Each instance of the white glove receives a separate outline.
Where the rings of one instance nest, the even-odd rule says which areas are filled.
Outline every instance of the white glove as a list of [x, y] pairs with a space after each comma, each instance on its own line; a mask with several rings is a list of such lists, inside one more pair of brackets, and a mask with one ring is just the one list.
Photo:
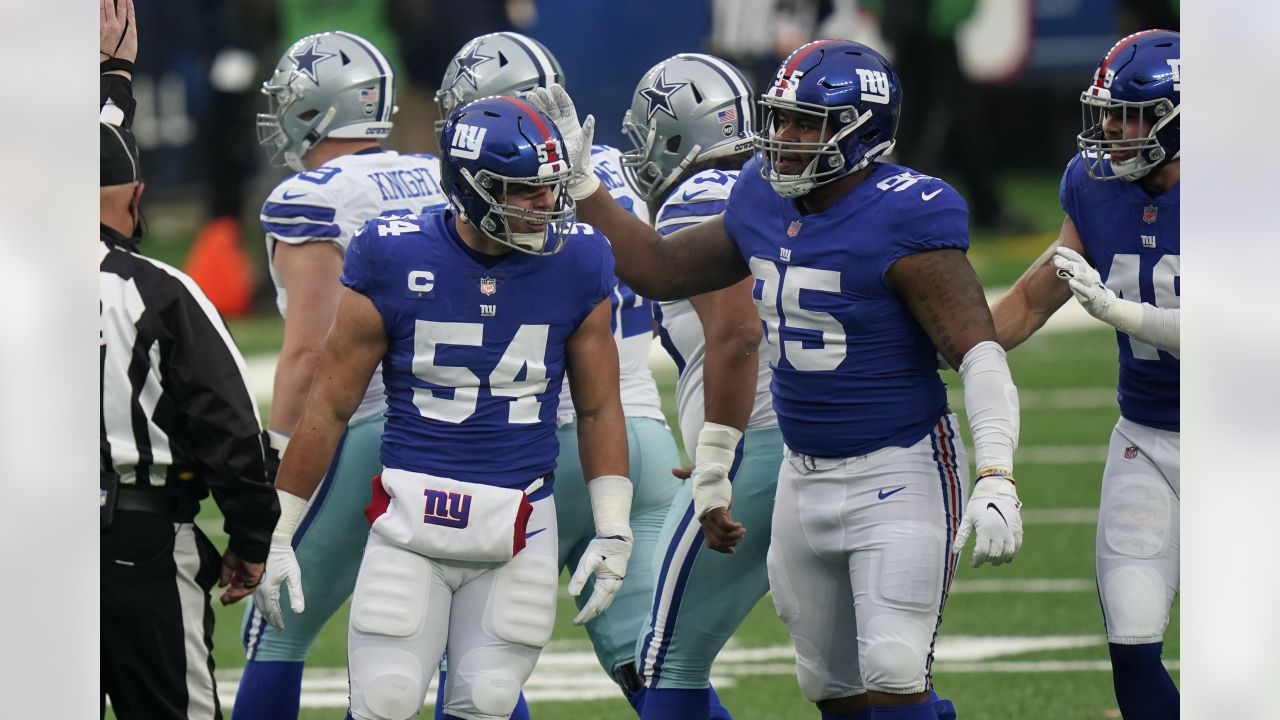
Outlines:
[[707, 422], [700, 431], [696, 450], [694, 454], [695, 464], [691, 477], [693, 484], [694, 519], [700, 521], [706, 513], [715, 508], [729, 508], [732, 497], [732, 487], [729, 477], [737, 446], [743, 436], [742, 432], [733, 427]]
[[1076, 251], [1061, 246], [1055, 249], [1056, 255], [1053, 260], [1058, 276], [1067, 281], [1075, 297], [1090, 315], [1109, 324], [1130, 335], [1142, 325], [1143, 309], [1140, 303], [1119, 298], [1114, 292], [1102, 284], [1099, 273]]
[[591, 151], [595, 122], [594, 115], [588, 115], [580, 125], [575, 106], [572, 99], [561, 85], [554, 83], [545, 88], [536, 88], [524, 98], [544, 113], [554, 122], [563, 138], [572, 173], [572, 178], [568, 187], [569, 194], [575, 200], [581, 200], [594, 193], [600, 184], [591, 167]]
[[630, 480], [620, 476], [601, 476], [590, 481], [588, 485], [597, 535], [587, 546], [568, 585], [569, 594], [574, 597], [580, 595], [589, 577], [594, 574], [595, 580], [591, 596], [573, 621], [573, 625], [582, 625], [598, 616], [610, 606], [622, 584], [633, 547], [632, 533], [629, 525], [632, 491]]
[[983, 476], [981, 472], [963, 515], [960, 527], [954, 541], [952, 550], [956, 555], [961, 552], [971, 534], [976, 536], [972, 557], [972, 567], [977, 567], [989, 560], [993, 566], [1012, 561], [1021, 546], [1023, 538], [1023, 529], [1019, 511], [1021, 506], [1011, 476], [1007, 474], [988, 474]]
[[290, 606], [294, 613], [302, 613], [305, 609], [305, 601], [302, 589], [301, 573], [291, 543], [293, 533], [306, 509], [307, 501], [282, 490], [277, 489], [281, 507], [281, 514], [273, 534], [263, 578], [252, 596], [256, 607], [275, 628], [283, 630], [284, 626], [280, 605], [280, 585], [286, 585], [289, 593]]

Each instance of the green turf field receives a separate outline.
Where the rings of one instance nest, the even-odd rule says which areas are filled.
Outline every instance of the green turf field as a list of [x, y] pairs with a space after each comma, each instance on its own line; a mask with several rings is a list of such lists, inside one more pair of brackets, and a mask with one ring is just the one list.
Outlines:
[[[1022, 399], [1022, 429], [1017, 471], [1026, 527], [1025, 542], [1015, 564], [974, 570], [962, 562], [946, 611], [933, 675], [940, 693], [953, 699], [965, 720], [1024, 718], [1047, 720], [1119, 718], [1111, 691], [1106, 646], [1093, 579], [1093, 546], [1103, 453], [1117, 415], [1113, 393], [1116, 371], [1114, 336], [1101, 327], [1039, 335], [1009, 356]], [[818, 712], [802, 698], [794, 678], [788, 638], [766, 596], [735, 636], [712, 674], [724, 704], [741, 720], [814, 720]], [[533, 715], [537, 720], [628, 719], [635, 715], [595, 664], [583, 631], [570, 627], [573, 604], [562, 591], [557, 630], [527, 688]], [[1039, 236], [1009, 239], [976, 238], [971, 256], [986, 286], [1006, 286], [1049, 241], [1060, 217], [1053, 205], [1056, 178], [1032, 178], [1015, 195], [1044, 228]], [[312, 652], [304, 684], [304, 720], [342, 718], [345, 702], [345, 609], [331, 621]], [[221, 693], [229, 706], [243, 661], [238, 633], [243, 606], [217, 609], [215, 652]], [[280, 324], [271, 317], [233, 323], [233, 331], [247, 355], [278, 349]], [[1179, 621], [1175, 603], [1164, 655], [1177, 680]], [[212, 502], [200, 522], [220, 546], [225, 542]], [[673, 413], [673, 376], [659, 376], [669, 413]], [[948, 373], [954, 407], [961, 412], [957, 377]]]

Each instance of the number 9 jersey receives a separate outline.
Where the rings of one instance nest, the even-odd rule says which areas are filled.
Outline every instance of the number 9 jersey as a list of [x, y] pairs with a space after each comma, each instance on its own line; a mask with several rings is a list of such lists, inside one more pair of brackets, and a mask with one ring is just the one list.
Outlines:
[[490, 485], [520, 487], [554, 469], [558, 447], [555, 434], [557, 402], [565, 371], [566, 341], [599, 303], [610, 295], [614, 286], [613, 259], [605, 238], [587, 225], [574, 225], [562, 252], [544, 257], [515, 252], [500, 256], [483, 255], [466, 247], [454, 228], [454, 212], [443, 207], [423, 215], [371, 220], [352, 240], [346, 255], [341, 283], [369, 298], [382, 316], [389, 346], [381, 364], [388, 408], [381, 452], [383, 466]]
[[[1078, 231], [1088, 259], [1098, 271], [1105, 285], [1123, 299], [1169, 309], [1180, 307], [1180, 254], [1179, 185], [1153, 198], [1136, 182], [1103, 182], [1090, 179], [1078, 154], [1069, 162], [1060, 186], [1060, 203]], [[1119, 357], [1118, 403], [1123, 417], [1145, 426], [1170, 431], [1180, 431], [1180, 362], [1175, 356], [1116, 331]]]

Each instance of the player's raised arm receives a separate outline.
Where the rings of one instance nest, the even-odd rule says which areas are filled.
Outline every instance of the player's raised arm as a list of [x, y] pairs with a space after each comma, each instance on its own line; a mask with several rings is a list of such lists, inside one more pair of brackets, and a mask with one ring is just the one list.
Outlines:
[[592, 224], [609, 238], [616, 261], [618, 277], [643, 296], [658, 300], [681, 299], [727, 287], [749, 275], [749, 269], [729, 236], [721, 219], [717, 218], [663, 238], [654, 230], [617, 204], [590, 170], [590, 152], [595, 117], [589, 116], [580, 124], [572, 100], [560, 85], [553, 85], [535, 90], [526, 98], [553, 119], [564, 138], [575, 178], [568, 191], [576, 201], [579, 220]]
[[964, 385], [966, 413], [973, 437], [977, 479], [952, 550], [959, 553], [971, 533], [976, 536], [972, 560], [975, 567], [989, 560], [994, 566], [1011, 561], [1021, 546], [1023, 533], [1012, 470], [1019, 429], [1019, 404], [1003, 348], [996, 341], [995, 327], [978, 278], [962, 250], [950, 247], [909, 255], [895, 262], [885, 276], [950, 365], [957, 367]]
[[1058, 278], [1053, 262], [1056, 248], [1063, 247], [1078, 252], [1083, 252], [1082, 242], [1070, 217], [1064, 216], [1059, 236], [1029, 267], [1009, 291], [992, 306], [991, 312], [999, 342], [1007, 350], [1011, 350], [1023, 342], [1041, 327], [1072, 295], [1068, 286]]

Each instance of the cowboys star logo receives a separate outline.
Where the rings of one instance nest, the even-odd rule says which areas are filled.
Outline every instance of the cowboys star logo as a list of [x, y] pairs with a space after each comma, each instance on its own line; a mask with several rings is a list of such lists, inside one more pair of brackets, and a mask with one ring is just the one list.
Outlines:
[[647, 120], [652, 120], [658, 111], [662, 111], [673, 119], [678, 119], [674, 110], [671, 105], [671, 96], [681, 88], [687, 86], [688, 82], [668, 83], [665, 78], [665, 67], [654, 80], [653, 84], [648, 88], [642, 90], [640, 94], [648, 103], [647, 114]]
[[313, 41], [308, 48], [301, 49], [296, 53], [289, 56], [295, 63], [294, 72], [307, 76], [313, 83], [320, 84], [316, 72], [316, 65], [326, 59], [336, 57], [336, 54], [323, 52], [318, 50], [318, 41]]
[[475, 69], [479, 65], [493, 59], [493, 57], [480, 55], [478, 42], [462, 52], [456, 60], [458, 67], [458, 73], [456, 82], [464, 79], [471, 85], [473, 89], [478, 90], [478, 86]]

